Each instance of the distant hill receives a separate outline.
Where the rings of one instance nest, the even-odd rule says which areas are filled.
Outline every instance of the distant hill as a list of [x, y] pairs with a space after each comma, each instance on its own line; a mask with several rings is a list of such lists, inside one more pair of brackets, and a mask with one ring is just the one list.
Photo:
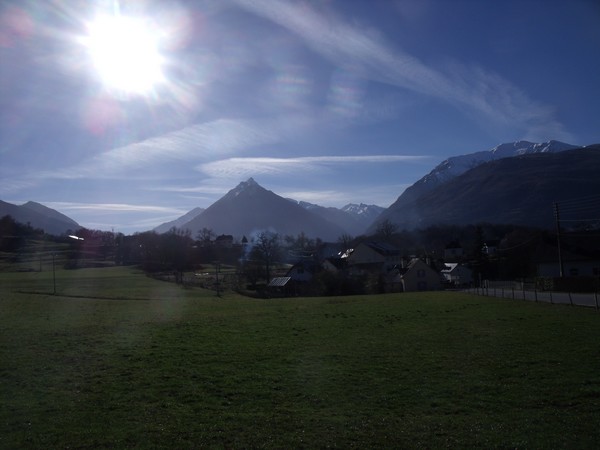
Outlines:
[[8, 214], [16, 221], [24, 224], [28, 224], [34, 228], [38, 228], [44, 230], [47, 234], [58, 235], [65, 234], [68, 230], [75, 231], [81, 227], [79, 224], [67, 216], [55, 210], [38, 203], [30, 201], [22, 205], [16, 205], [6, 202], [0, 200], [0, 218]]
[[154, 231], [160, 234], [165, 233], [172, 229], [173, 227], [178, 228], [185, 228], [185, 225], [199, 215], [206, 209], [197, 207], [184, 215], [172, 221], [164, 223], [154, 228], [153, 231]]
[[194, 237], [201, 228], [208, 228], [219, 234], [229, 234], [239, 238], [246, 235], [249, 239], [254, 232], [265, 230], [271, 230], [282, 235], [297, 235], [303, 231], [307, 236], [314, 238], [318, 237], [324, 240], [337, 240], [346, 230], [321, 216], [267, 190], [250, 178], [233, 189], [184, 226], [192, 231]]
[[[553, 203], [574, 200], [591, 195], [600, 196], [600, 178], [597, 171], [600, 166], [600, 145], [592, 145], [583, 148], [553, 152], [525, 152], [520, 156], [507, 157], [477, 164], [472, 168], [443, 180], [437, 177], [435, 182], [424, 188], [428, 182], [425, 177], [406, 190], [387, 210], [382, 213], [369, 231], [374, 232], [378, 224], [386, 219], [404, 229], [420, 228], [436, 224], [454, 224], [461, 225], [485, 222], [527, 225], [548, 228], [554, 227]], [[581, 211], [580, 215], [573, 212], [571, 219], [575, 222], [589, 218], [589, 211]]]
[[333, 223], [344, 229], [346, 233], [355, 236], [363, 234], [385, 208], [376, 205], [356, 204], [348, 204], [340, 209], [333, 207], [325, 207], [307, 202], [291, 200], [291, 201]]

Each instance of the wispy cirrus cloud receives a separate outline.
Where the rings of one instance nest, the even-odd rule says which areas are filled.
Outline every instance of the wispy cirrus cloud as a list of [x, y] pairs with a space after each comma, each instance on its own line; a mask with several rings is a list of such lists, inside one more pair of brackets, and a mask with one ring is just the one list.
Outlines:
[[430, 157], [419, 155], [350, 155], [348, 156], [321, 156], [286, 158], [261, 157], [224, 159], [202, 164], [197, 168], [201, 172], [212, 177], [241, 177], [261, 175], [279, 175], [292, 174], [296, 175], [300, 172], [318, 172], [337, 165], [358, 164], [368, 164], [419, 161]]
[[262, 145], [273, 142], [278, 138], [267, 130], [269, 128], [258, 122], [229, 119], [219, 119], [209, 122], [188, 126], [186, 128], [106, 151], [82, 163], [62, 169], [42, 172], [34, 174], [37, 179], [69, 179], [92, 178], [97, 179], [151, 177], [155, 174], [144, 170], [148, 168], [161, 169], [165, 163], [182, 163], [191, 164], [204, 160], [208, 160], [225, 155], [240, 152], [258, 145]]
[[333, 14], [320, 14], [308, 4], [282, 1], [254, 0], [235, 0], [238, 5], [281, 26], [297, 35], [315, 52], [340, 67], [350, 68], [364, 78], [403, 88], [443, 100], [462, 109], [466, 108], [477, 114], [484, 113], [487, 118], [499, 125], [507, 124], [524, 132], [530, 136], [545, 133], [545, 138], [550, 135], [560, 139], [570, 140], [571, 136], [566, 132], [563, 125], [557, 120], [553, 109], [531, 98], [519, 88], [499, 75], [476, 66], [455, 63], [443, 70], [427, 64], [397, 46], [389, 44], [380, 34], [355, 24], [349, 24]]
[[44, 205], [62, 212], [73, 219], [86, 228], [107, 230], [112, 229], [119, 232], [130, 233], [134, 231], [151, 229], [164, 222], [175, 219], [186, 213], [189, 209], [157, 205], [150, 202], [144, 204], [124, 203], [96, 203], [74, 202], [44, 202]]
[[45, 202], [44, 204], [49, 207], [66, 211], [80, 211], [105, 213], [108, 212], [123, 212], [148, 213], [165, 213], [169, 214], [184, 213], [187, 211], [181, 209], [154, 205], [143, 205], [112, 203], [92, 203], [70, 202]]

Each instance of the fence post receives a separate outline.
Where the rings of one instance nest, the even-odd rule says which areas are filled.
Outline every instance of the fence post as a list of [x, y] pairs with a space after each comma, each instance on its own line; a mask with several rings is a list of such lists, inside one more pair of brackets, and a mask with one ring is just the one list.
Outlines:
[[535, 302], [539, 301], [538, 300], [537, 293], [537, 289], [534, 289], [535, 298]]
[[596, 310], [597, 312], [599, 308], [598, 299], [598, 293], [596, 290], [595, 295], [595, 302]]
[[553, 304], [552, 290], [551, 292], [550, 290], [550, 303]]
[[522, 295], [523, 293], [523, 299], [524, 301], [526, 300], [525, 289], [523, 285]]
[[570, 290], [568, 293], [571, 306], [573, 306], [573, 302]]

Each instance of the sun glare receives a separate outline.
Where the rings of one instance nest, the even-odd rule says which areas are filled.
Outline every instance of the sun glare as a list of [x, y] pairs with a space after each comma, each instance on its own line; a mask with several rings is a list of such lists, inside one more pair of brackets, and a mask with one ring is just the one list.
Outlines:
[[106, 16], [97, 19], [89, 24], [89, 31], [86, 40], [86, 46], [92, 60], [94, 68], [98, 76], [107, 89], [136, 94], [145, 94], [151, 92], [156, 86], [164, 81], [163, 66], [163, 58], [159, 51], [159, 40], [155, 32], [147, 22], [141, 19], [119, 16]]

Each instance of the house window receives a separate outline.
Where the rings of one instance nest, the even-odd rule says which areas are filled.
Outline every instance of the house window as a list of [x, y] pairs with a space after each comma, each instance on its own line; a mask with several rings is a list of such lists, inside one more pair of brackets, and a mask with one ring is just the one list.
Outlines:
[[425, 270], [423, 269], [418, 269], [417, 272], [417, 277], [420, 278], [424, 278], [425, 276]]

